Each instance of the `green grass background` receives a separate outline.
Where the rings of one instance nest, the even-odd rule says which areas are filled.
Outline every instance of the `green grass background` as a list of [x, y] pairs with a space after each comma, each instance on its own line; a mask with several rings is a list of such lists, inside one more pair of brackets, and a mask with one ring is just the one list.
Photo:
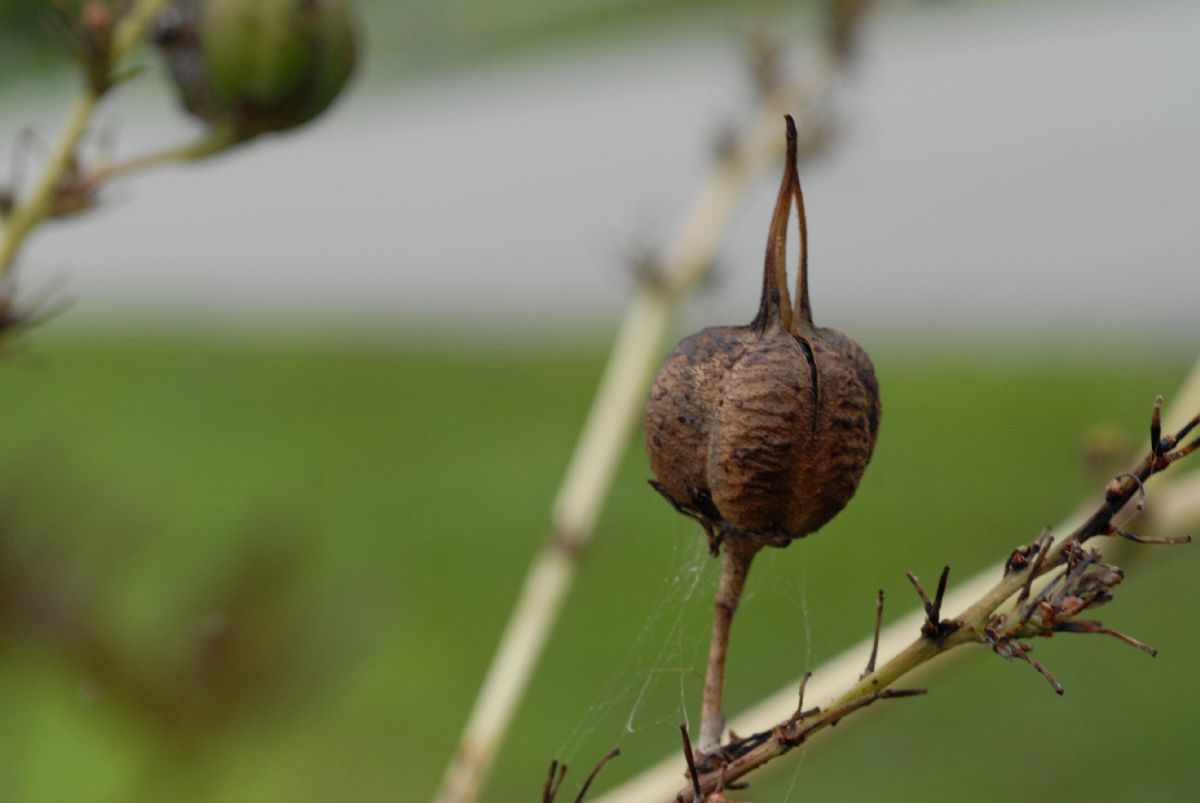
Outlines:
[[[264, 332], [71, 321], [32, 332], [23, 349], [1, 360], [0, 567], [32, 584], [43, 607], [16, 615], [0, 601], [0, 803], [158, 801], [429, 800], [451, 751], [529, 561], [546, 534], [549, 507], [602, 367], [606, 338], [575, 333], [423, 335], [329, 329]], [[993, 338], [947, 342], [865, 333], [882, 381], [885, 415], [878, 450], [858, 496], [838, 520], [809, 540], [759, 558], [736, 629], [728, 690], [731, 710], [752, 703], [868, 633], [876, 588], [887, 589], [891, 619], [915, 604], [904, 571], [932, 580], [944, 562], [962, 579], [1061, 518], [1101, 482], [1081, 468], [1081, 440], [1092, 423], [1111, 420], [1140, 439], [1152, 395], [1172, 392], [1194, 357], [1195, 338], [1166, 344]], [[1068, 688], [1061, 699], [1031, 670], [979, 652], [929, 680], [930, 696], [877, 707], [779, 762], [739, 798], [761, 802], [786, 800], [1191, 800], [1200, 783], [1193, 747], [1200, 700], [1191, 683], [1200, 656], [1191, 586], [1199, 561], [1194, 547], [1128, 553], [1129, 578], [1101, 617], [1161, 648], [1155, 660], [1106, 639], [1080, 637], [1038, 642], [1036, 652]], [[624, 751], [597, 784], [604, 789], [676, 749], [679, 718], [696, 715], [715, 568], [702, 549], [702, 536], [650, 490], [641, 446], [631, 444], [580, 575], [483, 798], [494, 803], [537, 800], [549, 759], [569, 760], [571, 791], [595, 759], [618, 741]], [[666, 31], [720, 17], [736, 4], [662, 2], [386, 3], [362, 6], [372, 35], [371, 64], [384, 64], [390, 79], [630, 31]], [[71, 657], [69, 615], [88, 621], [127, 672], [161, 683], [184, 667], [211, 613], [238, 610], [222, 584], [262, 553], [293, 567], [288, 583], [269, 573], [249, 584], [248, 636], [261, 669], [226, 719], [188, 740], [189, 723], [159, 724]], [[62, 60], [39, 33], [42, 3], [0, 0], [0, 63], [11, 86]]]
[[[552, 332], [504, 339], [320, 332], [234, 333], [88, 324], [43, 328], [0, 365], [6, 540], [54, 565], [56, 582], [96, 590], [89, 614], [129, 663], [153, 673], [187, 650], [207, 589], [259, 543], [289, 554], [299, 567], [286, 610], [307, 643], [261, 693], [204, 741], [181, 748], [98, 687], [43, 636], [0, 622], [0, 801], [234, 801], [425, 800], [433, 793], [528, 563], [546, 532], [549, 504], [603, 365], [603, 340]], [[820, 534], [759, 560], [734, 635], [729, 707], [741, 708], [866, 634], [877, 587], [889, 593], [889, 619], [914, 605], [904, 571], [932, 579], [945, 561], [962, 579], [1061, 518], [1098, 482], [1085, 476], [1079, 456], [1082, 433], [1096, 421], [1114, 420], [1140, 438], [1153, 394], [1173, 391], [1191, 362], [1186, 345], [1080, 343], [1056, 350], [983, 340], [946, 345], [877, 335], [862, 338], [877, 361], [886, 411], [876, 457], [853, 504]], [[1060, 637], [1035, 648], [1068, 689], [1059, 699], [1033, 670], [980, 653], [929, 680], [930, 696], [881, 706], [790, 757], [743, 795], [749, 800], [1183, 800], [1192, 798], [1200, 773], [1190, 754], [1199, 704], [1192, 682], [1200, 650], [1195, 638], [1195, 547], [1167, 553], [1148, 548], [1129, 556], [1129, 577], [1103, 618], [1162, 649], [1156, 660], [1102, 637]], [[625, 754], [603, 773], [604, 788], [676, 748], [681, 697], [695, 717], [714, 571], [697, 528], [674, 514], [646, 485], [647, 467], [639, 445], [629, 448], [596, 538], [485, 795], [488, 801], [534, 801], [550, 758], [568, 758], [575, 783], [600, 754], [619, 741]], [[627, 719], [646, 678], [643, 702], [626, 733]]]

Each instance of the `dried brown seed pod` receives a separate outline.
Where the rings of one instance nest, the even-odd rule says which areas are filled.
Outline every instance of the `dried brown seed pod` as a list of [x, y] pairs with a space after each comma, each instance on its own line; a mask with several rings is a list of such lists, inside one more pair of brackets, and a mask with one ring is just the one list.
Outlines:
[[[813, 325], [807, 287], [807, 233], [802, 195], [796, 171], [796, 131], [791, 117], [787, 118], [788, 158], [769, 233], [760, 306], [756, 317], [748, 326], [707, 328], [683, 340], [667, 357], [654, 382], [645, 418], [646, 443], [657, 489], [680, 510], [701, 520], [716, 544], [727, 538], [747, 539], [763, 545], [783, 546], [820, 528], [845, 506], [853, 495], [872, 454], [880, 418], [878, 387], [870, 358], [855, 341], [838, 331]], [[798, 206], [801, 236], [796, 306], [791, 307], [787, 286], [785, 250], [792, 197]]]
[[[761, 301], [756, 318], [746, 327], [710, 327], [684, 339], [666, 359], [653, 384], [645, 418], [645, 435], [655, 486], [678, 510], [699, 520], [708, 533], [713, 553], [725, 545], [706, 674], [698, 748], [701, 755], [718, 754], [724, 728], [721, 701], [730, 628], [753, 556], [764, 546], [783, 546], [820, 528], [844, 507], [856, 490], [874, 448], [880, 416], [878, 387], [870, 359], [859, 345], [841, 332], [813, 325], [807, 285], [807, 229], [797, 169], [796, 128], [791, 117], [787, 117], [787, 161], [768, 236]], [[786, 241], [793, 197], [797, 206], [801, 239], [796, 305], [792, 306], [787, 288]]]

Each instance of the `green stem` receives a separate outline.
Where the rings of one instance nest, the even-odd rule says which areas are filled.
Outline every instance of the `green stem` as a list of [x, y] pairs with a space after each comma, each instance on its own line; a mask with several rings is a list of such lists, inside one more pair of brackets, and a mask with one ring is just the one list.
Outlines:
[[115, 29], [111, 59], [111, 66], [114, 70], [130, 55], [132, 51], [143, 39], [148, 28], [158, 14], [170, 0], [139, 0], [122, 18]]
[[85, 89], [76, 98], [57, 142], [33, 190], [17, 204], [9, 218], [0, 247], [0, 279], [8, 275], [26, 237], [49, 213], [55, 191], [70, 169], [77, 148], [100, 97], [89, 89]]
[[88, 177], [87, 182], [92, 189], [98, 189], [101, 184], [152, 168], [166, 165], [190, 162], [213, 155], [230, 146], [236, 141], [231, 129], [220, 128], [213, 130], [207, 135], [192, 143], [142, 155], [123, 162], [114, 163], [97, 169]]
[[[9, 217], [0, 242], [0, 282], [9, 275], [24, 242], [32, 231], [51, 214], [55, 193], [72, 170], [79, 143], [103, 94], [85, 83], [76, 97], [50, 156], [32, 191], [17, 204]], [[142, 39], [149, 24], [168, 0], [139, 0], [120, 21], [115, 32], [109, 71], [114, 72]]]

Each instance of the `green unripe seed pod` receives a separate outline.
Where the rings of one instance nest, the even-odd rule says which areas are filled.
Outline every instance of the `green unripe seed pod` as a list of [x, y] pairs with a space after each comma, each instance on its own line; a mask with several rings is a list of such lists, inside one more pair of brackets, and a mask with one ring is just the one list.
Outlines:
[[263, 133], [290, 129], [312, 120], [329, 107], [351, 77], [357, 61], [357, 35], [345, 0], [177, 0], [161, 21], [155, 38], [166, 56], [187, 109], [216, 127], [229, 127], [238, 141]]

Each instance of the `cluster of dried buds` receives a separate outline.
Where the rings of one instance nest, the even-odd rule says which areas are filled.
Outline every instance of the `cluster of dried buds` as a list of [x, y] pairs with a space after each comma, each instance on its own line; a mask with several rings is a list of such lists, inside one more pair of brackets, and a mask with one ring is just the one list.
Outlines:
[[[1120, 568], [1103, 560], [1099, 551], [1086, 549], [1073, 541], [1061, 546], [1066, 566], [1037, 593], [1033, 595], [1027, 585], [1011, 609], [993, 614], [988, 621], [982, 640], [992, 648], [995, 653], [1008, 660], [1018, 659], [1029, 663], [1043, 675], [1060, 695], [1064, 689], [1044, 665], [1030, 657], [1031, 647], [1026, 640], [1038, 637], [1048, 638], [1059, 632], [1078, 633], [1096, 633], [1110, 635], [1153, 656], [1157, 652], [1133, 637], [1107, 627], [1097, 620], [1081, 620], [1076, 618], [1085, 611], [1105, 604], [1113, 599], [1113, 591], [1125, 577]], [[1049, 537], [1044, 537], [1023, 550], [1022, 561], [1028, 553], [1043, 557], [1051, 547]]]
[[108, 3], [101, 0], [85, 0], [81, 3], [69, 3], [65, 0], [53, 0], [50, 5], [54, 13], [55, 30], [59, 38], [63, 40], [82, 70], [89, 87], [97, 95], [102, 95], [120, 79], [113, 73], [112, 50], [115, 30], [118, 22], [129, 10], [132, 4], [129, 0], [114, 0]]

